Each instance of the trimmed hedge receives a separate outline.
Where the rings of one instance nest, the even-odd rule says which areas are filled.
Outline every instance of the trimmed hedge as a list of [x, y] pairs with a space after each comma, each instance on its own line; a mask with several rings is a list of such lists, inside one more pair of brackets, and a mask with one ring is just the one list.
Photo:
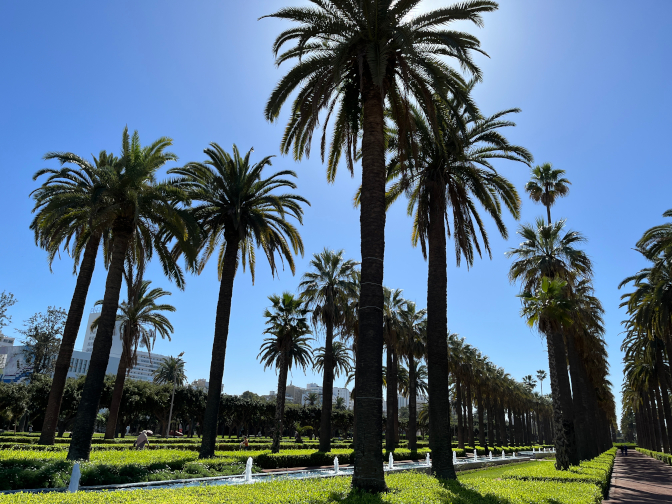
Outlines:
[[543, 464], [528, 467], [522, 466], [508, 471], [502, 475], [502, 479], [511, 479], [531, 481], [577, 482], [591, 483], [599, 487], [603, 495], [606, 497], [616, 454], [616, 448], [613, 448], [591, 460], [587, 461], [581, 462], [579, 466], [572, 466], [566, 471], [557, 471], [551, 461]]
[[13, 494], [0, 496], [0, 504], [168, 504], [176, 501], [182, 504], [327, 504], [345, 503], [352, 504], [408, 504], [421, 502], [425, 504], [495, 504], [503, 502], [510, 504], [596, 504], [600, 501], [599, 490], [591, 484], [520, 481], [498, 481], [493, 479], [473, 481], [463, 485], [456, 481], [442, 482], [424, 474], [406, 473], [387, 475], [386, 480], [390, 492], [376, 495], [351, 490], [351, 478], [344, 477], [304, 480], [280, 480], [263, 484], [232, 486], [200, 486], [170, 490], [94, 492], [35, 494]]
[[643, 454], [665, 463], [672, 466], [672, 455], [653, 451], [642, 448], [636, 448], [637, 451]]

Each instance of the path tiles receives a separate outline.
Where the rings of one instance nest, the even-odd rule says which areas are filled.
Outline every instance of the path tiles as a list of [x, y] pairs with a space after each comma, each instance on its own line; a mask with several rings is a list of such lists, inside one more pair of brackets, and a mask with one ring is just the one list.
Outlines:
[[619, 452], [617, 455], [610, 486], [609, 497], [603, 504], [641, 504], [672, 503], [672, 467], [652, 458], [631, 449], [626, 457]]

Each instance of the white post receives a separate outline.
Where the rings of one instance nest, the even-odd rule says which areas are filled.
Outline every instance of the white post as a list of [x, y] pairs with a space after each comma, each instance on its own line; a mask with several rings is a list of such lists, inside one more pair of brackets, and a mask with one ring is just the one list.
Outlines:
[[73, 467], [71, 477], [68, 488], [68, 492], [77, 492], [79, 487], [79, 483], [81, 475], [80, 466], [78, 462], [76, 462]]

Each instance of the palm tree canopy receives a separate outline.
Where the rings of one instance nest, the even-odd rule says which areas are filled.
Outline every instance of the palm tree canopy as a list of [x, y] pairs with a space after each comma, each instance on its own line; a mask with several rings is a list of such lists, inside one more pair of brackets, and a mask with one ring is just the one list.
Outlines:
[[274, 194], [276, 190], [296, 189], [296, 184], [287, 177], [296, 177], [295, 172], [288, 170], [279, 171], [266, 178], [262, 177], [264, 168], [271, 165], [271, 155], [252, 165], [250, 158], [253, 148], [243, 156], [234, 144], [232, 156], [216, 143], [212, 143], [204, 152], [209, 158], [204, 162], [192, 162], [181, 168], [170, 169], [168, 173], [178, 175], [171, 184], [184, 190], [195, 203], [190, 211], [200, 226], [203, 239], [199, 247], [200, 257], [192, 266], [198, 273], [202, 271], [207, 261], [214, 251], [219, 247], [218, 270], [220, 279], [227, 242], [234, 240], [239, 246], [243, 268], [249, 263], [253, 283], [255, 270], [255, 245], [264, 251], [273, 274], [277, 273], [276, 254], [295, 272], [295, 266], [292, 253], [304, 253], [303, 243], [298, 230], [285, 218], [288, 214], [302, 224], [303, 204], [311, 205], [305, 198], [292, 194]]
[[334, 326], [342, 326], [344, 322], [344, 316], [349, 300], [357, 295], [355, 276], [356, 268], [359, 263], [343, 258], [344, 250], [334, 251], [325, 248], [321, 253], [315, 254], [310, 262], [310, 270], [304, 274], [298, 288], [301, 293], [301, 298], [312, 311], [313, 322], [325, 324], [330, 323]]
[[[501, 128], [516, 126], [505, 117], [520, 110], [516, 109], [505, 110], [485, 118], [454, 99], [442, 100], [435, 96], [437, 129], [433, 127], [429, 116], [418, 108], [412, 108], [414, 129], [407, 142], [411, 152], [391, 160], [388, 171], [388, 180], [398, 179], [389, 187], [387, 197], [390, 204], [405, 192], [409, 197], [408, 214], [414, 218], [412, 240], [414, 245], [420, 243], [423, 254], [427, 258], [426, 243], [429, 226], [429, 205], [433, 188], [438, 187], [442, 193], [447, 233], [454, 238], [457, 265], [464, 256], [468, 266], [472, 265], [476, 252], [480, 257], [483, 248], [491, 256], [489, 238], [478, 210], [477, 203], [494, 220], [498, 230], [505, 239], [509, 235], [502, 217], [502, 205], [517, 219], [520, 213], [520, 199], [513, 184], [497, 172], [491, 162], [494, 159], [506, 159], [529, 164], [533, 158], [525, 148], [510, 143], [500, 132]], [[391, 143], [395, 145], [404, 141], [398, 132], [393, 132]], [[468, 84], [469, 93], [476, 82]]]
[[571, 183], [568, 179], [564, 178], [565, 170], [558, 169], [554, 169], [551, 163], [547, 163], [534, 167], [531, 171], [531, 180], [525, 185], [525, 190], [533, 201], [540, 202], [545, 206], [549, 208], [553, 206], [558, 198], [566, 196], [569, 192], [569, 186]]
[[73, 256], [75, 272], [81, 254], [91, 234], [96, 232], [102, 233], [105, 228], [92, 228], [97, 221], [96, 216], [99, 206], [95, 201], [95, 192], [102, 185], [101, 177], [104, 167], [113, 166], [119, 162], [117, 157], [102, 150], [97, 157], [93, 156], [93, 163], [73, 153], [67, 152], [51, 152], [44, 155], [45, 160], [57, 159], [61, 165], [72, 164], [75, 168], [67, 166], [57, 170], [48, 168], [40, 170], [33, 176], [34, 181], [44, 175], [49, 175], [41, 186], [30, 194], [36, 202], [32, 212], [36, 214], [29, 228], [34, 231], [36, 244], [48, 251], [49, 268], [61, 247]]
[[[471, 58], [473, 51], [483, 53], [477, 38], [464, 32], [446, 29], [447, 24], [465, 20], [482, 27], [482, 14], [496, 10], [497, 3], [486, 0], [471, 0], [434, 10], [415, 17], [409, 16], [422, 0], [399, 0], [348, 2], [332, 0], [310, 0], [311, 6], [284, 8], [268, 16], [297, 23], [277, 36], [273, 48], [277, 66], [292, 59], [298, 62], [280, 81], [269, 98], [265, 111], [266, 118], [271, 121], [276, 120], [284, 103], [295, 90], [300, 89], [294, 101], [290, 118], [281, 145], [282, 152], [288, 154], [292, 146], [295, 159], [310, 155], [310, 145], [321, 111], [326, 113], [322, 131], [321, 154], [324, 161], [326, 150], [327, 125], [333, 113], [335, 122], [329, 150], [327, 172], [328, 180], [333, 181], [341, 155], [345, 152], [348, 171], [353, 172], [362, 111], [362, 102], [370, 88], [377, 89], [383, 99], [387, 98], [392, 112], [390, 119], [404, 129], [409, 125], [409, 104], [413, 99], [426, 110], [433, 109], [432, 96], [452, 94], [470, 102], [463, 90], [465, 83], [461, 75], [436, 56], [445, 56], [458, 62], [464, 71], [480, 79], [481, 72]], [[282, 52], [287, 43], [295, 45]]]
[[565, 221], [561, 220], [547, 225], [542, 218], [536, 220], [535, 226], [528, 224], [522, 225], [517, 233], [523, 238], [523, 242], [517, 247], [506, 252], [506, 256], [516, 258], [510, 267], [509, 278], [512, 282], [522, 281], [522, 291], [532, 291], [539, 288], [543, 277], [553, 278], [557, 277], [568, 282], [570, 286], [580, 277], [589, 278], [592, 273], [592, 263], [586, 254], [575, 246], [586, 241], [580, 233], [569, 230], [565, 232]]
[[170, 356], [160, 362], [157, 368], [153, 373], [153, 381], [158, 384], [169, 384], [174, 382], [177, 386], [182, 386], [186, 383], [187, 379], [185, 371], [185, 362], [179, 357]]
[[[332, 351], [333, 352], [332, 359], [334, 374], [335, 377], [340, 377], [342, 373], [347, 376], [353, 371], [354, 367], [350, 353], [350, 349], [343, 343], [339, 341], [334, 341]], [[319, 348], [315, 349], [314, 364], [314, 369], [319, 373], [323, 373], [325, 352], [324, 346]]]
[[264, 369], [273, 366], [279, 368], [284, 362], [290, 370], [296, 365], [305, 371], [313, 362], [310, 345], [311, 333], [307, 318], [308, 310], [299, 298], [295, 298], [291, 293], [285, 292], [281, 296], [275, 295], [268, 296], [273, 306], [264, 312], [267, 327], [263, 334], [273, 335], [264, 340], [257, 358], [264, 364]]

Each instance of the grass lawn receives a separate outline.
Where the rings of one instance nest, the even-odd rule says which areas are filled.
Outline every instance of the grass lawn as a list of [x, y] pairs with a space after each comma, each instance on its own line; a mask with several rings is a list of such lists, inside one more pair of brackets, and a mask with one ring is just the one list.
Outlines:
[[505, 473], [514, 468], [522, 467], [527, 469], [549, 462], [544, 461], [536, 462], [522, 462], [515, 464], [506, 464], [494, 467], [482, 469], [476, 469], [457, 472], [458, 480], [462, 482], [482, 478], [489, 479], [500, 478]]

